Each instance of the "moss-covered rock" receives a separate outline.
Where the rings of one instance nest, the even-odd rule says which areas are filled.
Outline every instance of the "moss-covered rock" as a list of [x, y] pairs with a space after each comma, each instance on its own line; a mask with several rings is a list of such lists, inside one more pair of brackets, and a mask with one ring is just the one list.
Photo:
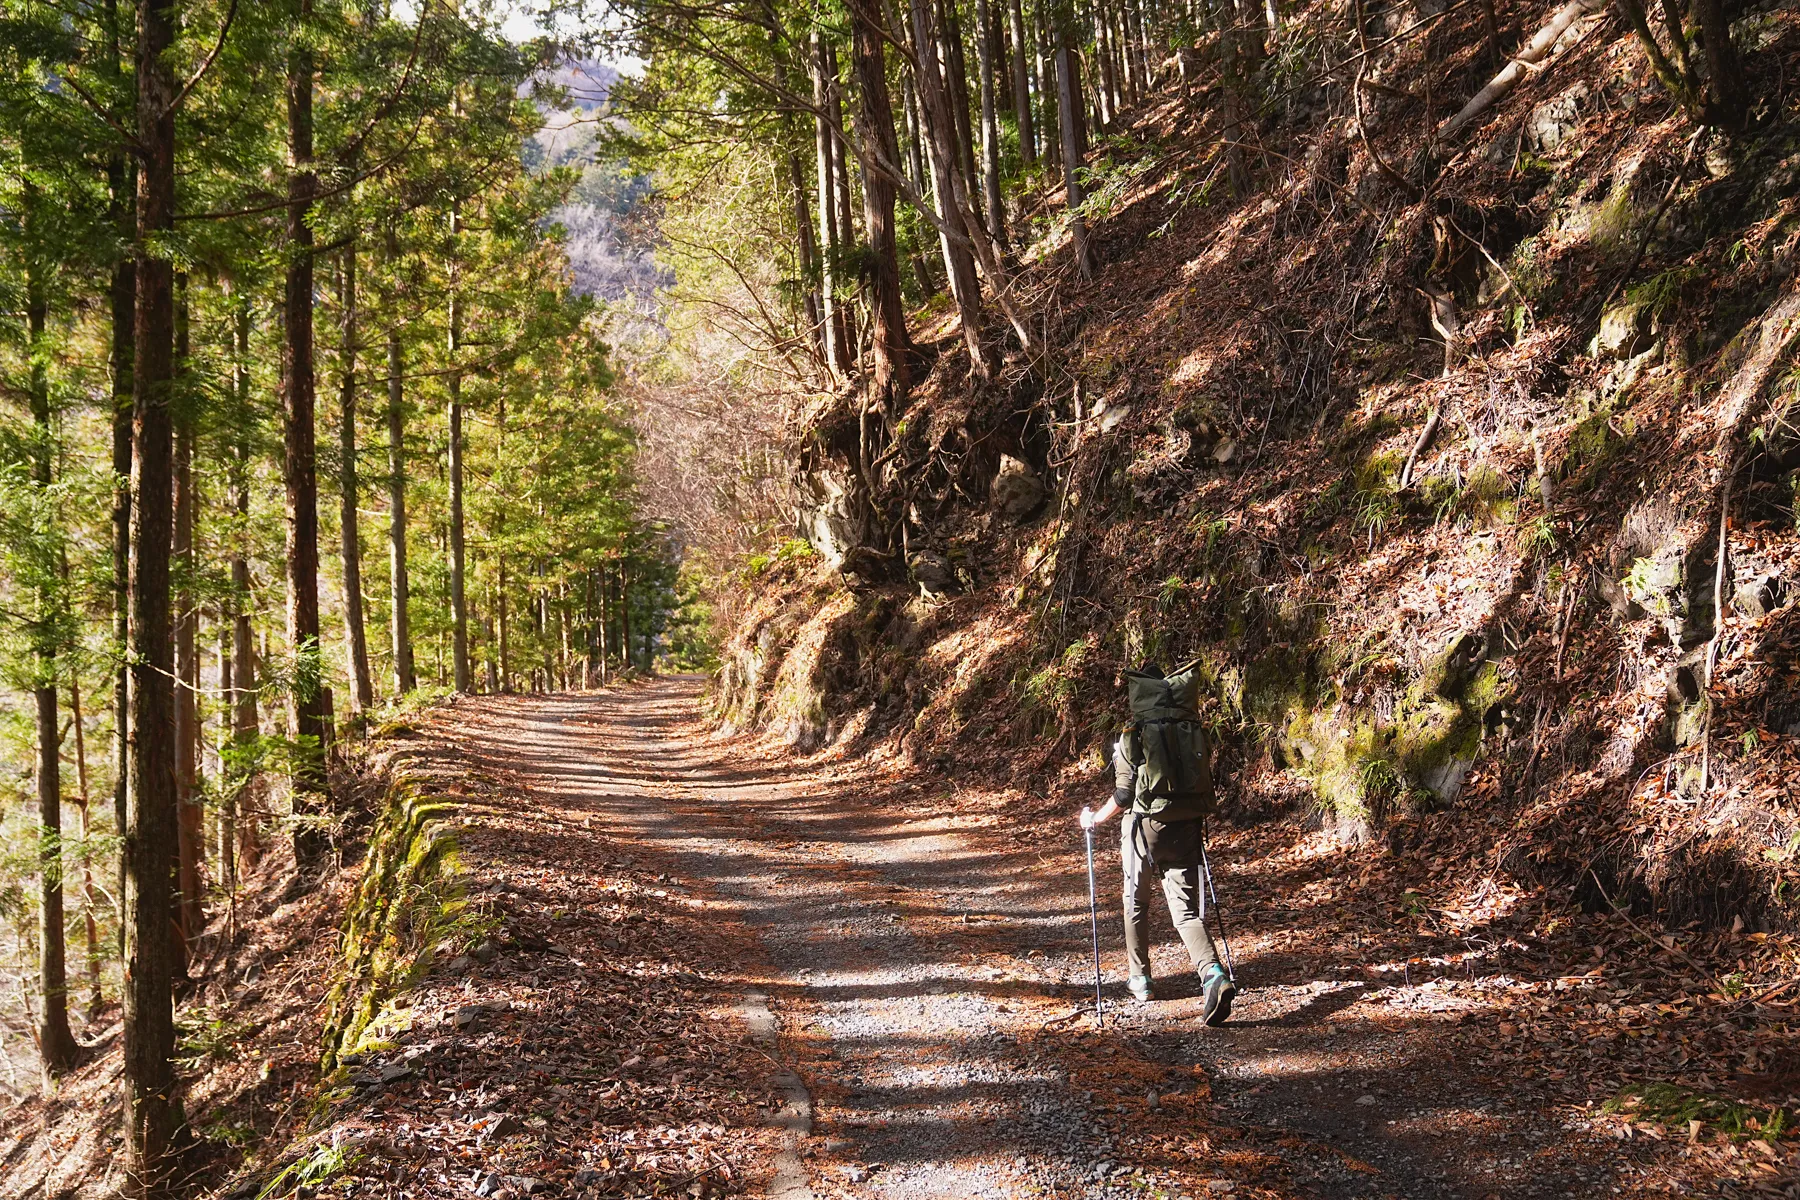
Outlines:
[[1488, 715], [1504, 704], [1506, 685], [1501, 665], [1486, 657], [1487, 639], [1480, 633], [1464, 632], [1453, 635], [1388, 706], [1352, 704], [1328, 681], [1354, 667], [1341, 647], [1294, 645], [1271, 648], [1243, 667], [1210, 655], [1202, 658], [1202, 678], [1251, 737], [1267, 738], [1272, 756], [1309, 782], [1328, 826], [1350, 841], [1365, 841], [1375, 829], [1401, 813], [1436, 808], [1456, 802], [1489, 727]]

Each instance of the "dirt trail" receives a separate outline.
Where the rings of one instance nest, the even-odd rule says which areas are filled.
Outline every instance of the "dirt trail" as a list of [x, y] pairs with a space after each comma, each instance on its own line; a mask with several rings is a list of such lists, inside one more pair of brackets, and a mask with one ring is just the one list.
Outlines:
[[[747, 990], [763, 994], [781, 1029], [777, 1056], [807, 1083], [793, 1148], [770, 1191], [787, 1199], [838, 1194], [886, 1198], [1199, 1194], [1448, 1197], [1603, 1194], [1629, 1182], [1631, 1154], [1609, 1135], [1503, 1078], [1479, 1078], [1452, 1038], [1475, 1010], [1424, 980], [1377, 991], [1350, 945], [1334, 963], [1299, 954], [1293, 929], [1236, 929], [1237, 970], [1247, 986], [1229, 1028], [1200, 1028], [1197, 991], [1165, 926], [1157, 926], [1164, 1002], [1133, 1007], [1121, 994], [1115, 846], [1107, 845], [1101, 869], [1111, 1012], [1102, 1031], [1080, 1007], [1091, 986], [1084, 868], [1073, 822], [1021, 840], [1000, 814], [965, 811], [899, 776], [861, 766], [799, 764], [708, 733], [698, 714], [698, 683], [668, 680], [602, 694], [476, 701], [456, 709], [470, 754], [523, 783], [536, 803], [581, 821], [634, 864], [665, 873], [716, 916], [756, 931], [740, 950]], [[1249, 886], [1259, 864], [1236, 864], [1223, 844], [1218, 882], [1228, 898]], [[1302, 883], [1260, 877], [1263, 890]]]

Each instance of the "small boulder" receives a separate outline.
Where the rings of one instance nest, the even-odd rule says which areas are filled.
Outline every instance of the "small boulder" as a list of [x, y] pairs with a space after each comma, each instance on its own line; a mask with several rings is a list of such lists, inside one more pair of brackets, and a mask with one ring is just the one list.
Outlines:
[[1424, 669], [1422, 680], [1425, 692], [1449, 698], [1458, 696], [1469, 679], [1485, 660], [1487, 643], [1484, 634], [1474, 631], [1458, 631], [1450, 636], [1439, 653], [1429, 660]]
[[841, 569], [861, 546], [866, 530], [859, 503], [860, 483], [849, 470], [832, 466], [802, 474], [798, 481], [800, 500], [795, 516], [799, 534], [832, 569]]
[[956, 589], [957, 579], [954, 564], [943, 554], [933, 551], [922, 551], [913, 555], [908, 564], [913, 579], [926, 595], [945, 595]]
[[1526, 135], [1537, 148], [1546, 152], [1556, 149], [1574, 133], [1580, 122], [1583, 103], [1591, 93], [1587, 84], [1579, 82], [1558, 96], [1537, 106], [1530, 114], [1526, 123]]
[[1643, 607], [1629, 596], [1620, 582], [1609, 573], [1601, 572], [1595, 578], [1596, 589], [1620, 621], [1635, 621], [1644, 615]]
[[1008, 521], [1021, 522], [1041, 506], [1046, 493], [1045, 487], [1038, 475], [1028, 464], [1009, 455], [1002, 455], [998, 472], [990, 484], [990, 499], [995, 509]]
[[1673, 742], [1678, 747], [1686, 747], [1700, 744], [1707, 732], [1706, 715], [1706, 704], [1694, 703], [1678, 710], [1674, 717], [1672, 733]]
[[1623, 360], [1632, 358], [1646, 350], [1654, 337], [1654, 315], [1649, 305], [1639, 301], [1624, 301], [1606, 310], [1601, 319], [1600, 329], [1596, 339], [1596, 351], [1600, 356]]
[[491, 1114], [476, 1124], [483, 1138], [497, 1138], [509, 1136], [520, 1132], [523, 1126], [516, 1116], [504, 1112]]
[[1665, 683], [1669, 700], [1674, 704], [1681, 705], [1691, 704], [1699, 699], [1701, 690], [1693, 666], [1681, 664], [1672, 667], [1668, 670]]
[[1661, 622], [1672, 644], [1688, 645], [1697, 629], [1690, 614], [1688, 556], [1679, 543], [1670, 543], [1651, 555], [1634, 560], [1621, 584], [1628, 599]]
[[1453, 804], [1459, 799], [1473, 764], [1473, 758], [1453, 757], [1420, 772], [1417, 782], [1445, 805]]
[[1784, 604], [1786, 600], [1784, 581], [1778, 574], [1766, 573], [1737, 584], [1733, 598], [1734, 604], [1739, 612], [1752, 619], [1760, 619]]

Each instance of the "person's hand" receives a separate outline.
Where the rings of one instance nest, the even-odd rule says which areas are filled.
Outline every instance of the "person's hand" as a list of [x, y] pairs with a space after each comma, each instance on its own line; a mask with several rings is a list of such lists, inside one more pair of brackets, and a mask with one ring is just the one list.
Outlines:
[[1085, 831], [1093, 829], [1096, 823], [1096, 812], [1091, 808], [1084, 807], [1081, 811], [1078, 818], [1081, 828]]

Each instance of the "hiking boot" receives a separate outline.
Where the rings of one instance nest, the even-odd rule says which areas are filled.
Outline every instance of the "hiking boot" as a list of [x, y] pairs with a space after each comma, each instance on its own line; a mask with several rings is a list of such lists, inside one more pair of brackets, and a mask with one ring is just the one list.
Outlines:
[[1151, 977], [1147, 975], [1134, 975], [1128, 979], [1128, 989], [1133, 998], [1140, 1003], [1153, 1001], [1155, 997]]
[[1203, 1023], [1208, 1026], [1222, 1025], [1229, 1017], [1232, 1004], [1236, 994], [1236, 987], [1221, 966], [1214, 963], [1209, 964], [1202, 976], [1204, 1001], [1203, 1008]]

